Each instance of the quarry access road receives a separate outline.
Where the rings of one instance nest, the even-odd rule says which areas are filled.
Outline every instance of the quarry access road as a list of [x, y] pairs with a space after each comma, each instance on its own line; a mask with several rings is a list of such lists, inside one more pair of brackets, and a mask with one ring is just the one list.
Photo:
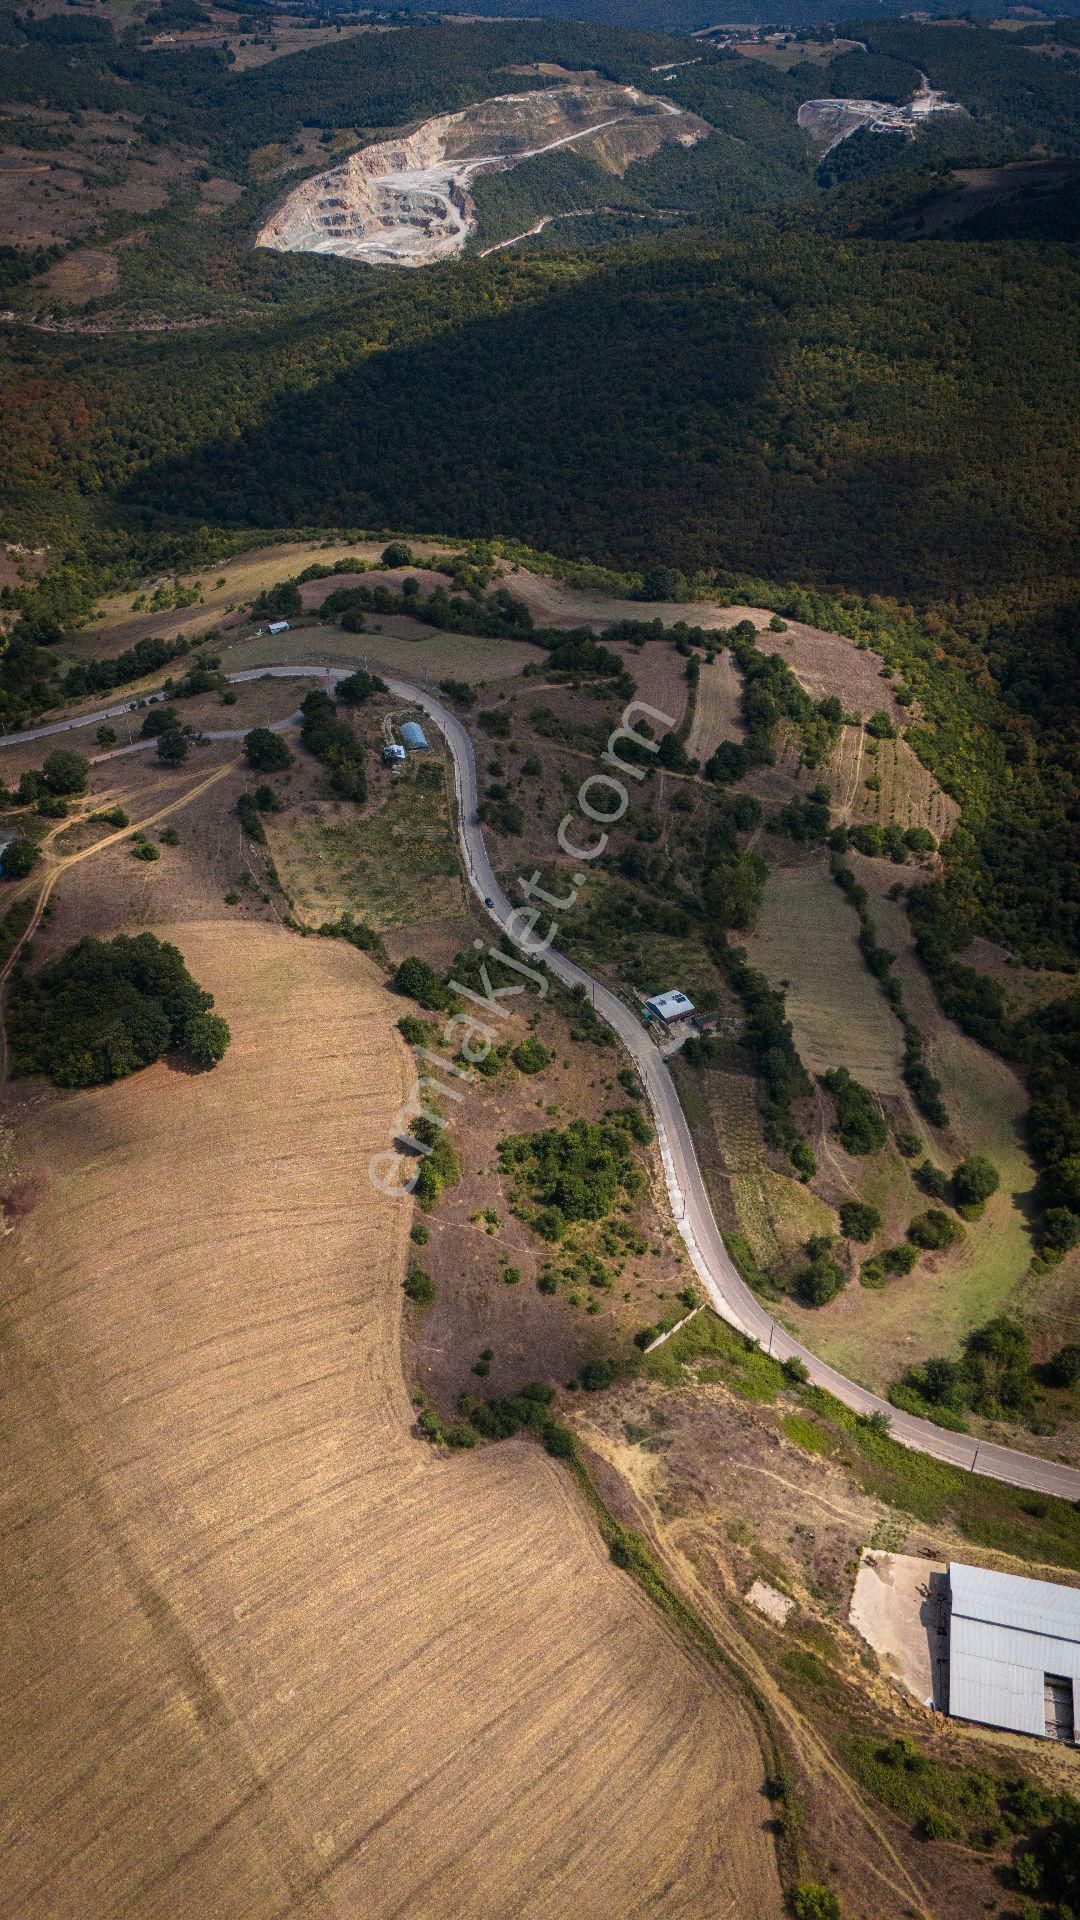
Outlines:
[[[859, 1415], [884, 1415], [894, 1438], [911, 1449], [954, 1466], [1025, 1489], [1073, 1500], [1080, 1500], [1080, 1470], [1014, 1449], [947, 1431], [897, 1408], [828, 1365], [776, 1322], [741, 1277], [727, 1249], [714, 1214], [683, 1109], [670, 1072], [636, 1011], [552, 945], [533, 955], [564, 985], [583, 987], [596, 1011], [620, 1038], [641, 1075], [654, 1120], [673, 1217], [710, 1304], [726, 1322], [754, 1339], [778, 1361], [795, 1358], [805, 1366], [809, 1379]], [[529, 929], [521, 937], [522, 908], [516, 907], [494, 876], [477, 813], [478, 785], [475, 755], [469, 734], [456, 716], [430, 693], [393, 678], [385, 680], [391, 694], [422, 709], [445, 737], [454, 768], [459, 843], [468, 882], [498, 931], [506, 931], [520, 953], [529, 960]], [[231, 682], [324, 675], [330, 689], [353, 670], [311, 663], [249, 669], [228, 676]], [[98, 723], [116, 713], [114, 708], [70, 722], [0, 738], [0, 747]], [[540, 939], [555, 938], [558, 929], [540, 920], [532, 931]]]

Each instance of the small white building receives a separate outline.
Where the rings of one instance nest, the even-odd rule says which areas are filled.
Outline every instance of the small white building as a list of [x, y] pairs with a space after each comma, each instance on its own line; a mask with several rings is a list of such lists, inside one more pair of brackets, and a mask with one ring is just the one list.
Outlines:
[[269, 623], [268, 630], [269, 634], [277, 634], [289, 631], [290, 627], [289, 622], [285, 620], [278, 621]]
[[406, 760], [406, 750], [401, 744], [389, 743], [382, 748], [382, 758], [385, 764], [400, 764]]
[[650, 997], [646, 1002], [647, 1011], [650, 1016], [659, 1020], [669, 1028], [675, 1027], [692, 1018], [695, 1012], [694, 1006], [687, 996], [679, 990], [670, 990]]
[[1080, 1589], [955, 1563], [949, 1565], [948, 1626], [949, 1647], [948, 1712], [953, 1717], [1072, 1744], [1080, 1742]]

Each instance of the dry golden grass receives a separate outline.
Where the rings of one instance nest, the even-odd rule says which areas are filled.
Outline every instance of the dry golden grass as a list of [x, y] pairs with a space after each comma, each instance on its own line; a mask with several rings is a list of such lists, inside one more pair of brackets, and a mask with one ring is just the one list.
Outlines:
[[196, 976], [214, 990], [235, 1040], [214, 1074], [189, 1076], [161, 1065], [115, 1087], [70, 1095], [14, 1090], [22, 1169], [48, 1190], [5, 1249], [5, 1520], [6, 1695], [0, 1749], [5, 1909], [15, 1920], [296, 1914], [431, 1917], [779, 1916], [782, 1904], [760, 1796], [761, 1761], [747, 1722], [721, 1679], [689, 1657], [629, 1578], [613, 1568], [560, 1467], [524, 1443], [441, 1459], [413, 1437], [398, 1361], [400, 1286], [408, 1213], [368, 1187], [367, 1155], [383, 1145], [407, 1075], [390, 1000], [354, 951], [264, 927], [203, 924], [172, 929]]
[[742, 678], [730, 653], [724, 651], [711, 663], [702, 663], [697, 689], [694, 714], [687, 742], [687, 751], [704, 766], [722, 740], [743, 741], [745, 730], [741, 715]]

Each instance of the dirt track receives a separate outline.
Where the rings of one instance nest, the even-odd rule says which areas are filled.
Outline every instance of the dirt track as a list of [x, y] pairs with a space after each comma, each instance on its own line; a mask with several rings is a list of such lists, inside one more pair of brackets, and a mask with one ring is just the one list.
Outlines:
[[448, 1916], [779, 1916], [781, 1907], [755, 1741], [736, 1701], [674, 1642], [638, 1589], [612, 1566], [559, 1467], [517, 1442], [464, 1458], [439, 1458], [413, 1437], [398, 1361], [398, 1302], [408, 1212], [375, 1197], [364, 1175], [369, 1152], [385, 1143], [408, 1063], [391, 1030], [395, 1006], [353, 950], [257, 927], [203, 923], [170, 930], [233, 1027], [233, 1049], [217, 1072], [187, 1076], [162, 1064], [111, 1088], [70, 1095], [13, 1092], [22, 1163], [42, 1198], [5, 1247], [3, 1424], [9, 1552], [3, 1597], [11, 1688], [0, 1733], [5, 1911], [19, 1917], [358, 1915]]

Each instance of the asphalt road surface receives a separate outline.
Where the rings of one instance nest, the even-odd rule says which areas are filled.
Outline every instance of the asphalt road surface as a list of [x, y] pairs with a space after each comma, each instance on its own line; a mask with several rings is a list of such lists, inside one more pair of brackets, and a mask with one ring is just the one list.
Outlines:
[[[568, 986], [583, 985], [597, 1013], [616, 1031], [639, 1071], [652, 1111], [673, 1214], [702, 1287], [723, 1320], [754, 1338], [779, 1361], [794, 1356], [805, 1365], [810, 1380], [862, 1415], [884, 1414], [894, 1438], [912, 1449], [964, 1469], [1017, 1486], [1073, 1500], [1080, 1499], [1080, 1470], [1008, 1448], [950, 1432], [900, 1410], [836, 1371], [793, 1338], [770, 1315], [739, 1275], [716, 1223], [689, 1130], [670, 1072], [635, 1010], [552, 946], [542, 957], [551, 974]], [[386, 681], [391, 693], [422, 708], [443, 734], [450, 749], [454, 768], [460, 845], [468, 882], [498, 929], [504, 930], [516, 908], [494, 877], [477, 815], [478, 793], [475, 757], [469, 735], [454, 714], [428, 693], [392, 678]], [[129, 703], [77, 719], [0, 738], [1, 747], [94, 725], [128, 711]], [[330, 688], [352, 671], [311, 665], [248, 669], [228, 677], [235, 682], [271, 677], [308, 677], [325, 673]], [[211, 738], [239, 738], [244, 730], [212, 734]]]

